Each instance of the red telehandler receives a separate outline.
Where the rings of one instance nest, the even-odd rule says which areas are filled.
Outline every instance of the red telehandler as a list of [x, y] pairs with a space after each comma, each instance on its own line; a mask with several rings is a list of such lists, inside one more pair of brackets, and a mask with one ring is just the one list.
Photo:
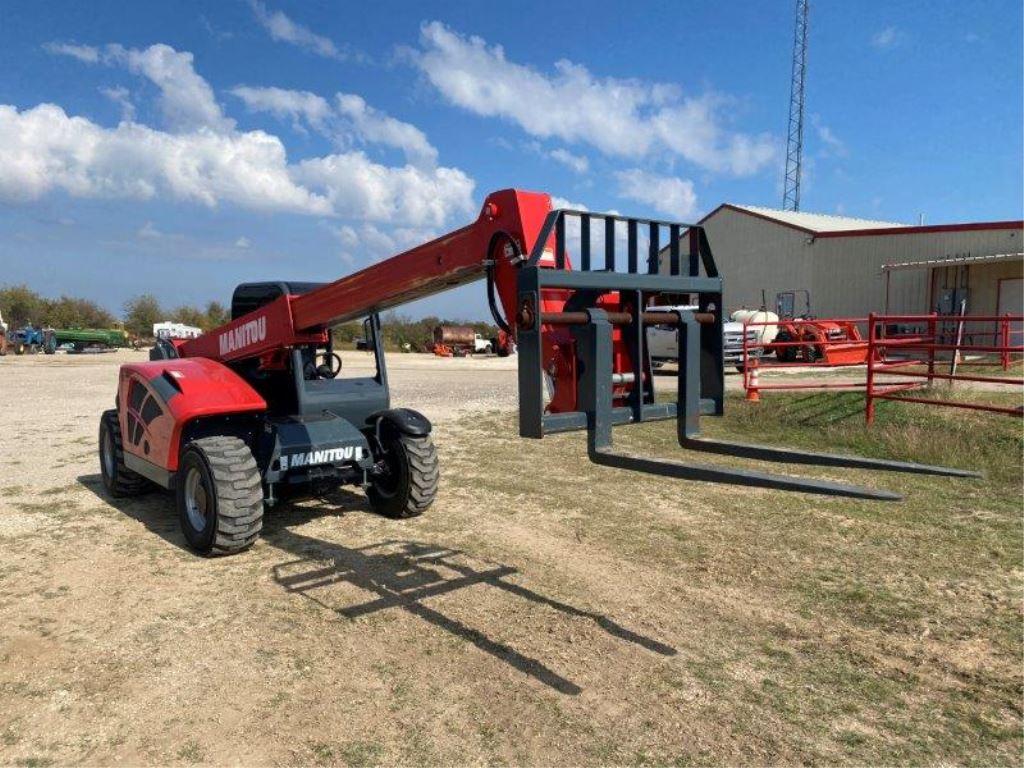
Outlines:
[[[550, 432], [587, 429], [589, 456], [596, 463], [672, 477], [874, 499], [900, 498], [888, 492], [830, 482], [711, 465], [654, 460], [611, 452], [612, 425], [675, 418], [682, 448], [777, 461], [951, 474], [970, 474], [944, 468], [699, 439], [699, 415], [723, 413], [721, 281], [703, 230], [696, 226], [580, 211], [552, 210], [549, 195], [507, 189], [489, 194], [475, 223], [331, 283], [268, 282], [240, 284], [233, 294], [230, 322], [193, 340], [159, 339], [147, 362], [121, 366], [115, 409], [103, 413], [99, 430], [100, 466], [105, 487], [114, 497], [138, 494], [158, 486], [174, 490], [182, 528], [189, 545], [204, 554], [231, 553], [248, 547], [261, 531], [264, 509], [277, 501], [284, 487], [328, 488], [346, 484], [364, 487], [372, 509], [396, 519], [419, 515], [434, 501], [440, 471], [428, 419], [409, 408], [392, 408], [378, 314], [397, 305], [484, 277], [493, 318], [518, 346], [520, 435], [537, 439]], [[679, 325], [678, 402], [656, 402], [644, 324]], [[331, 326], [364, 317], [366, 337], [375, 354], [376, 372], [364, 378], [338, 378], [342, 361], [331, 345]], [[695, 297], [695, 309], [647, 313], [646, 307], [685, 293]], [[566, 243], [566, 220], [580, 219], [578, 268], [573, 269]], [[603, 227], [603, 264], [593, 267], [592, 226]], [[668, 272], [659, 273], [658, 254], [666, 232], [670, 256]], [[617, 254], [617, 229], [625, 232], [625, 265]], [[640, 257], [640, 232], [646, 239], [647, 253]]]

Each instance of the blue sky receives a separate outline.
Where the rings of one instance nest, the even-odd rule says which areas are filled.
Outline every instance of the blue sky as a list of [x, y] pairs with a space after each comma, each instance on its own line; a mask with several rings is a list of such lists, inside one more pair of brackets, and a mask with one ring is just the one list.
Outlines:
[[[128, 297], [149, 290], [168, 305], [228, 299], [236, 282], [268, 278], [331, 279], [470, 221], [488, 191], [512, 186], [546, 191], [562, 200], [595, 208], [693, 221], [722, 202], [780, 206], [793, 22], [791, 2], [664, 2], [614, 3], [364, 3], [224, 0], [216, 3], [30, 2], [2, 0], [0, 18], [0, 281], [27, 283], [47, 294], [86, 295], [117, 311]], [[949, 222], [1022, 217], [1022, 64], [1022, 10], [1020, 2], [811, 2], [803, 210], [907, 222]], [[485, 317], [484, 289], [478, 284], [420, 302], [409, 313]]]

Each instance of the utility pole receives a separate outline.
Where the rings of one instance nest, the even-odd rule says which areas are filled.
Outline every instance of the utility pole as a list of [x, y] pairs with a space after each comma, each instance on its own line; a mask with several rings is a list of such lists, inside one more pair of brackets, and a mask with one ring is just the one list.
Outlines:
[[805, 96], [805, 85], [809, 0], [796, 0], [796, 12], [791, 84], [783, 206], [784, 210], [798, 211], [800, 207], [800, 196]]

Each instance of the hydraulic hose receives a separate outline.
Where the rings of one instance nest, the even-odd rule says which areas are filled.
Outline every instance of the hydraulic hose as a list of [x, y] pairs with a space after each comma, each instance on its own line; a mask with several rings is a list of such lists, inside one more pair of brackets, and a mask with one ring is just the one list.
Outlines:
[[486, 274], [487, 296], [489, 308], [496, 325], [507, 334], [512, 334], [512, 330], [498, 307], [495, 295], [495, 246], [503, 239], [512, 245], [513, 252], [512, 263], [517, 264], [522, 260], [522, 254], [517, 243], [507, 232], [502, 231], [497, 233], [492, 237], [489, 257], [486, 263]]

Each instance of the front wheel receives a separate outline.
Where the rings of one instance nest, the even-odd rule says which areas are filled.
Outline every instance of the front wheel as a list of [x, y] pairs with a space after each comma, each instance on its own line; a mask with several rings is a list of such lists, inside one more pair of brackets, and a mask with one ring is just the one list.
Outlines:
[[124, 458], [124, 451], [117, 410], [109, 410], [104, 412], [101, 418], [99, 430], [99, 455], [102, 481], [107, 492], [114, 497], [127, 497], [139, 495], [151, 489], [150, 483], [140, 475], [127, 468]]
[[815, 344], [809, 344], [802, 348], [805, 361], [812, 364], [821, 360], [824, 356], [824, 350]]
[[436, 495], [439, 478], [439, 465], [436, 450], [430, 435], [418, 436], [397, 434], [382, 436], [379, 446], [380, 454], [377, 458], [379, 471], [375, 474], [367, 491], [368, 498], [373, 509], [384, 516], [400, 519], [415, 517], [423, 513], [432, 503]]
[[251, 451], [245, 442], [235, 437], [215, 436], [193, 440], [182, 454], [176, 481], [176, 498], [181, 528], [189, 545], [201, 553], [214, 555], [235, 553], [248, 547], [254, 542], [262, 528], [263, 508], [262, 478]]

